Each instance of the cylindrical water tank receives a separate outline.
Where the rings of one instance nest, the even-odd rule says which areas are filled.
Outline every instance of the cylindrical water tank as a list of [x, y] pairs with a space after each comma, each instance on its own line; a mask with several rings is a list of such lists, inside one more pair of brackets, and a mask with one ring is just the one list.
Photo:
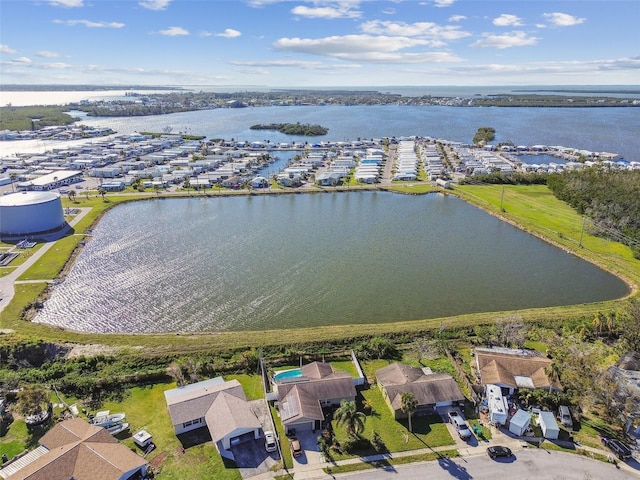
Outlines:
[[29, 235], [58, 229], [65, 224], [64, 216], [60, 194], [54, 192], [36, 191], [26, 191], [0, 196], [0, 235]]

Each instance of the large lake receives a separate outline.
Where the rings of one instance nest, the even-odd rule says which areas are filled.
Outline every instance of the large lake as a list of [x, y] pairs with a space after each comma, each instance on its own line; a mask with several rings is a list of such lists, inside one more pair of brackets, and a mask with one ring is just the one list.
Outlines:
[[455, 197], [439, 195], [411, 196], [379, 192], [340, 193], [147, 200], [118, 206], [105, 215], [65, 281], [56, 287], [36, 321], [82, 330], [98, 332], [194, 332], [390, 322], [461, 314], [591, 302], [622, 297], [629, 291], [621, 280], [497, 219]]

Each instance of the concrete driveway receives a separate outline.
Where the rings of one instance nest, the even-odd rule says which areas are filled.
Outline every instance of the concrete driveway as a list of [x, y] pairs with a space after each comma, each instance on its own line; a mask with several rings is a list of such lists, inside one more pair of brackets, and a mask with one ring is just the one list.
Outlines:
[[243, 478], [248, 478], [263, 474], [273, 470], [280, 461], [279, 451], [268, 453], [265, 448], [264, 431], [270, 430], [275, 431], [266, 401], [264, 400], [255, 400], [250, 402], [251, 409], [258, 419], [262, 427], [261, 437], [259, 439], [246, 441], [231, 448], [237, 466]]

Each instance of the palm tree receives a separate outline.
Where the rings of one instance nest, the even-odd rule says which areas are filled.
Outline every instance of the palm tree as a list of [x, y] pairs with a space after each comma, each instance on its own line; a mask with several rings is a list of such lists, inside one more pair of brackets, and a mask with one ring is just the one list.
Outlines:
[[600, 335], [604, 322], [603, 314], [599, 311], [594, 317], [592, 324], [596, 330], [596, 336], [600, 336]]
[[357, 411], [355, 401], [342, 400], [339, 408], [335, 411], [334, 415], [337, 425], [344, 425], [346, 432], [350, 438], [357, 439], [359, 438], [360, 434], [364, 429], [364, 425], [366, 420], [364, 413]]
[[401, 396], [401, 405], [400, 407], [402, 412], [407, 414], [408, 416], [409, 431], [412, 432], [412, 414], [416, 411], [417, 407], [417, 400], [414, 394], [410, 392], [404, 392]]

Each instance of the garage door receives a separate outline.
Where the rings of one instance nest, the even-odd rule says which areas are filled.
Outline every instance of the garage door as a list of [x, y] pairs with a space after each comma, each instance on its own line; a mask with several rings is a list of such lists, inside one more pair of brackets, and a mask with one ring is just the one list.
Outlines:
[[253, 431], [234, 437], [230, 438], [230, 445], [233, 446], [240, 444], [247, 441], [254, 440], [255, 436]]

